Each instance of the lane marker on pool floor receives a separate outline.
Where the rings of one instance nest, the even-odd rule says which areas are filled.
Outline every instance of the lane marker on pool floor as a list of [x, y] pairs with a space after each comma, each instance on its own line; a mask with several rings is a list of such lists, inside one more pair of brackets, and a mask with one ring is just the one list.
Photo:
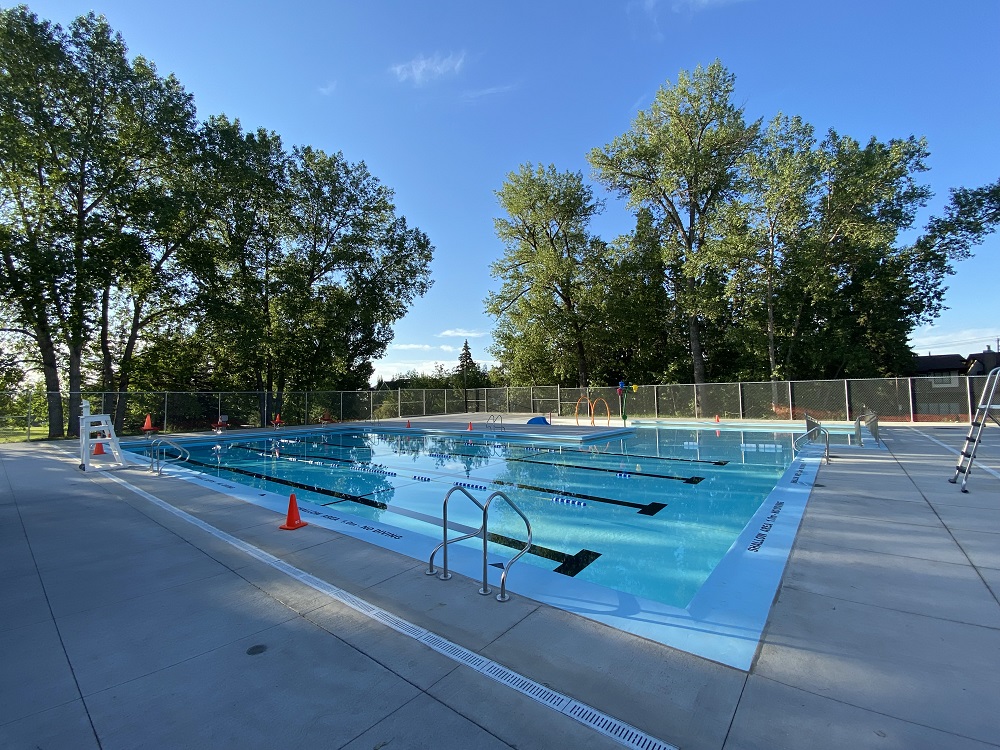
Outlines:
[[160, 508], [193, 525], [298, 581], [405, 635], [414, 639], [458, 663], [466, 666], [618, 742], [625, 747], [641, 750], [678, 750], [678, 748], [651, 736], [626, 723], [572, 698], [549, 688], [419, 626], [413, 624], [354, 595], [300, 569], [246, 542], [223, 531], [110, 473], [105, 473], [106, 477]]

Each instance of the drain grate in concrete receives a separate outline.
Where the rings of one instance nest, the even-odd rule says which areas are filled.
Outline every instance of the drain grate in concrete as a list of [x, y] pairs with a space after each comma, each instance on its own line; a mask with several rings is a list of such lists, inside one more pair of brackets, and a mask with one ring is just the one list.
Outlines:
[[616, 740], [627, 747], [634, 748], [638, 750], [679, 750], [675, 747], [650, 736], [623, 722], [576, 701], [572, 701], [571, 705], [564, 712], [578, 721]]

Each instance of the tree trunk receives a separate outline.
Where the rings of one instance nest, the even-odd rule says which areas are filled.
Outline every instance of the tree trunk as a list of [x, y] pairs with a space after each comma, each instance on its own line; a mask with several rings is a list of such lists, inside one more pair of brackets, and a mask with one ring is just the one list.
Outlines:
[[114, 413], [114, 421], [115, 429], [119, 431], [123, 429], [127, 406], [127, 393], [131, 377], [131, 364], [142, 323], [143, 303], [137, 299], [133, 302], [132, 318], [130, 324], [129, 337], [121, 356], [117, 381], [116, 407]]
[[83, 348], [82, 344], [75, 344], [70, 347], [69, 354], [68, 404], [69, 416], [67, 435], [71, 437], [79, 437], [79, 423], [76, 418], [81, 414], [82, 392], [82, 360]]
[[688, 316], [690, 344], [693, 366], [693, 375], [695, 384], [703, 384], [705, 381], [705, 366], [703, 352], [700, 339], [700, 331], [697, 316], [692, 314]]
[[59, 438], [64, 436], [64, 415], [60, 389], [58, 366], [55, 348], [47, 327], [38, 324], [36, 331], [39, 343], [47, 394], [48, 412], [48, 438]]
[[576, 343], [578, 362], [578, 386], [581, 388], [586, 388], [588, 384], [588, 380], [589, 376], [584, 343], [582, 339], [578, 339]]
[[769, 272], [767, 280], [767, 326], [768, 348], [770, 371], [770, 380], [777, 380], [777, 372], [775, 342], [774, 306], [773, 295], [773, 281]]

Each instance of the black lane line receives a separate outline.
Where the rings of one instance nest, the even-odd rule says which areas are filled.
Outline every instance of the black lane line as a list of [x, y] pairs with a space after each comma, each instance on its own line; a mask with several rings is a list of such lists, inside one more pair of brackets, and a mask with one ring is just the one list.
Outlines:
[[[601, 556], [601, 553], [584, 549], [572, 555], [545, 547], [533, 543], [529, 549], [528, 553], [559, 563], [558, 567], [553, 571], [572, 577], [576, 575]], [[488, 541], [496, 543], [506, 547], [522, 550], [526, 542], [490, 532], [488, 536]], [[492, 564], [496, 567], [503, 567], [502, 564]]]
[[609, 504], [638, 509], [644, 515], [654, 515], [667, 505], [660, 503], [653, 503], [643, 504], [591, 495], [528, 485], [500, 480], [493, 480], [493, 484], [500, 486], [510, 486], [531, 491], [558, 496], [571, 497], [600, 503]]
[[628, 474], [631, 476], [639, 476], [666, 479], [680, 481], [686, 484], [697, 484], [704, 480], [704, 477], [695, 476], [689, 477], [682, 477], [678, 476], [657, 474], [648, 472], [639, 472], [620, 469], [601, 467], [591, 467], [575, 464], [560, 464], [544, 461], [540, 461], [529, 459], [521, 459], [516, 458], [507, 460], [556, 467], [560, 467], [590, 471], [595, 471], [618, 474]]
[[701, 463], [718, 466], [724, 466], [728, 464], [728, 460], [695, 459], [675, 457], [656, 456], [641, 454], [623, 454], [595, 452], [573, 448], [563, 448], [558, 451], [549, 451], [552, 452], [563, 452], [584, 453], [594, 455], [616, 456], [623, 455], [629, 458], [638, 458], [645, 460], [669, 461], [695, 463]]
[[[704, 480], [704, 477], [695, 476], [685, 477], [670, 475], [665, 475], [648, 472], [638, 472], [612, 468], [587, 466], [573, 463], [565, 463], [559, 464], [547, 461], [540, 461], [525, 457], [502, 457], [505, 461], [529, 463], [533, 464], [589, 471], [595, 471], [618, 474], [625, 473], [635, 476], [642, 476], [680, 481], [686, 484], [697, 484]], [[545, 455], [558, 454], [560, 451], [541, 451], [531, 455]], [[473, 457], [479, 457], [472, 454], [457, 452], [450, 455]], [[711, 463], [715, 465], [724, 465], [729, 462], [720, 462], [698, 461], [702, 463]], [[625, 454], [602, 454], [616, 456]], [[692, 459], [680, 459], [678, 460], [696, 461]], [[585, 453], [585, 451], [576, 451], [570, 448], [575, 452]], [[639, 458], [630, 455], [629, 458]], [[654, 457], [642, 457], [646, 458], [656, 458]]]
[[[627, 458], [639, 458], [643, 460], [649, 460], [694, 463], [700, 463], [718, 466], [726, 466], [730, 460], [694, 459], [688, 458], [657, 456], [642, 454], [625, 454], [596, 452], [578, 448], [560, 447], [556, 449], [545, 449], [537, 450], [528, 457], [520, 458], [510, 458], [506, 460], [523, 460], [539, 455], [566, 453], [575, 453], [606, 456], [623, 456]], [[490, 443], [475, 443], [466, 440], [465, 445], [473, 445], [490, 446]], [[520, 447], [508, 443], [507, 447]]]
[[[640, 514], [652, 516], [664, 508], [667, 504], [655, 502], [643, 504], [586, 494], [578, 493], [497, 480], [493, 480], [494, 484], [502, 486], [511, 486], [550, 495], [569, 497], [601, 503], [633, 508], [637, 509]], [[346, 500], [352, 500], [356, 497], [360, 497], [359, 502], [370, 505], [372, 501], [366, 495], [376, 495], [394, 488], [382, 488], [371, 491], [364, 496], [344, 495], [328, 489], [327, 493]], [[244, 446], [237, 446], [266, 458], [272, 457], [269, 453], [261, 452], [257, 449]], [[315, 457], [320, 460], [328, 460], [341, 463], [355, 464], [356, 462], [343, 459]], [[696, 484], [703, 481], [703, 477], [693, 477], [686, 479], [680, 478], [688, 484]], [[280, 459], [295, 461], [300, 457], [288, 456]], [[273, 480], [293, 486], [288, 480]], [[255, 474], [248, 472], [244, 472], [251, 476], [262, 478]], [[547, 462], [532, 462], [540, 463], [550, 466], [555, 466]], [[371, 507], [386, 507], [381, 503]], [[314, 489], [310, 486], [303, 486], [302, 489]], [[203, 464], [207, 466], [215, 466], [211, 464]]]
[[[339, 463], [356, 464], [361, 462], [350, 459], [339, 458], [331, 456], [317, 456], [310, 454], [303, 454], [300, 456], [283, 456], [279, 455], [278, 458], [292, 460], [299, 458]], [[230, 447], [242, 449], [264, 458], [269, 458], [274, 457], [274, 454], [268, 451], [246, 445], [238, 444], [233, 443]], [[343, 448], [348, 449], [343, 446], [329, 446], [336, 448]]]
[[[310, 485], [265, 474], [229, 466], [223, 467], [213, 463], [203, 462], [193, 459], [188, 459], [187, 463], [208, 468], [221, 470], [268, 481], [278, 484], [299, 489], [311, 491], [328, 496], [339, 498], [338, 502], [345, 500], [384, 510], [389, 507], [386, 503], [366, 497], [343, 493], [314, 485]], [[322, 505], [330, 505], [335, 504], [331, 502]]]

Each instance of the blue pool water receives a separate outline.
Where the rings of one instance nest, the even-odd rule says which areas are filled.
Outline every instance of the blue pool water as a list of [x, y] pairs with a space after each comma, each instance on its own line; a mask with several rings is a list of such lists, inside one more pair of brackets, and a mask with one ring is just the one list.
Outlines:
[[[768, 496], [792, 460], [792, 432], [638, 426], [633, 434], [592, 443], [540, 441], [421, 433], [417, 431], [325, 430], [315, 433], [276, 433], [185, 443], [192, 455], [187, 467], [237, 483], [324, 506], [334, 512], [427, 536], [427, 555], [441, 537], [442, 498], [458, 482], [483, 501], [493, 490], [504, 490], [532, 522], [534, 547], [520, 562], [676, 607], [685, 608]], [[496, 502], [490, 512], [491, 553], [510, 559], [523, 544], [525, 532], [522, 520], [507, 506]], [[449, 525], [470, 531], [479, 527], [482, 513], [467, 499], [456, 493], [449, 504]]]

